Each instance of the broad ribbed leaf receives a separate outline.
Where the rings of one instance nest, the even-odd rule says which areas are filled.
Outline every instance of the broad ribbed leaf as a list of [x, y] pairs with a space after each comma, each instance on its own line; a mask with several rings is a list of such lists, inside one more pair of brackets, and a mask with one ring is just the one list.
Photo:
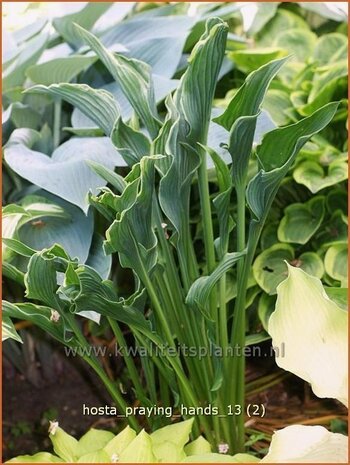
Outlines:
[[293, 177], [298, 184], [304, 185], [314, 194], [327, 187], [332, 186], [346, 180], [348, 177], [348, 166], [346, 161], [333, 161], [327, 168], [314, 161], [306, 161], [299, 164], [293, 171]]
[[96, 61], [96, 57], [79, 55], [75, 55], [63, 58], [57, 58], [47, 62], [31, 66], [26, 71], [26, 76], [34, 83], [45, 85], [50, 85], [54, 83], [70, 82], [74, 78], [82, 71], [86, 69]]
[[327, 297], [320, 280], [309, 275], [300, 269], [288, 266], [289, 273], [287, 279], [280, 284], [277, 290], [278, 295], [275, 312], [271, 315], [268, 326], [268, 330], [273, 340], [273, 346], [278, 347], [285, 346], [284, 356], [276, 358], [276, 362], [280, 367], [292, 372], [311, 384], [313, 390], [318, 397], [336, 398], [346, 405], [348, 396], [347, 377], [347, 353], [348, 339], [347, 335], [348, 313]]
[[[50, 157], [42, 153], [30, 149], [30, 145], [24, 145], [17, 135], [19, 130], [15, 130], [4, 150], [5, 159], [8, 164], [16, 173], [38, 186], [78, 206], [86, 213], [89, 207], [87, 196], [90, 190], [94, 193], [106, 184], [104, 180], [94, 173], [87, 163], [88, 160], [96, 161], [111, 169], [121, 165], [121, 156], [114, 147], [109, 138], [105, 137], [93, 138], [72, 138], [57, 148]], [[122, 164], [125, 164], [123, 159]]]
[[142, 157], [150, 155], [151, 147], [150, 140], [141, 132], [134, 129], [130, 126], [124, 123], [122, 119], [118, 118], [111, 134], [111, 139], [114, 145], [127, 163], [130, 166], [140, 161]]
[[206, 318], [211, 319], [206, 308], [211, 291], [222, 275], [232, 268], [233, 265], [244, 256], [246, 252], [241, 252], [239, 253], [227, 253], [219, 263], [213, 272], [208, 276], [198, 278], [192, 285], [186, 297], [186, 303], [191, 306], [195, 306], [203, 313]]
[[332, 103], [325, 106], [310, 116], [296, 123], [286, 127], [276, 129], [266, 134], [261, 144], [257, 149], [257, 155], [262, 168], [258, 173], [250, 182], [247, 189], [247, 201], [254, 215], [260, 220], [269, 210], [280, 183], [288, 171], [295, 159], [297, 154], [306, 142], [315, 134], [323, 129], [332, 120], [339, 103]]
[[61, 98], [67, 101], [77, 108], [89, 118], [109, 136], [120, 113], [117, 103], [112, 94], [107, 91], [102, 89], [96, 90], [85, 84], [53, 84], [48, 87], [40, 85], [31, 88], [26, 92], [43, 93], [47, 93], [55, 97]]
[[119, 84], [124, 94], [131, 104], [152, 137], [156, 136], [159, 130], [160, 125], [156, 105], [150, 67], [141, 61], [127, 58], [119, 54], [114, 54], [108, 51], [94, 35], [78, 26], [75, 26], [76, 33], [88, 44], [106, 66], [114, 78]]

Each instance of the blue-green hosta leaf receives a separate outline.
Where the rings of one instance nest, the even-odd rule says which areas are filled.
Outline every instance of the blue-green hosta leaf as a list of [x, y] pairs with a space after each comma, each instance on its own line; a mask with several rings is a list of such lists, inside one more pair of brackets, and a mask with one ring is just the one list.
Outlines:
[[48, 33], [43, 33], [30, 40], [16, 58], [6, 69], [3, 74], [2, 84], [3, 88], [3, 92], [5, 92], [12, 88], [20, 86], [25, 82], [25, 70], [31, 65], [35, 64], [46, 47], [48, 39]]
[[[120, 114], [124, 121], [128, 121], [133, 115], [133, 110], [132, 106], [124, 95], [119, 83], [114, 82], [104, 85], [102, 89], [108, 91], [113, 95], [119, 106]], [[176, 88], [179, 82], [178, 80], [165, 78], [165, 77], [152, 74], [152, 78], [154, 83], [154, 90], [156, 102], [157, 103], [161, 102], [166, 96]], [[75, 128], [81, 128], [94, 127], [96, 123], [89, 117], [89, 111], [84, 114], [79, 110], [77, 105], [72, 113], [72, 126]]]
[[119, 252], [120, 259], [123, 266], [133, 268], [142, 280], [145, 272], [149, 273], [155, 267], [157, 254], [156, 247], [157, 242], [152, 223], [152, 202], [154, 186], [154, 165], [157, 157], [144, 157], [140, 162], [140, 177], [130, 182], [121, 195], [120, 200], [121, 209], [118, 213], [118, 217], [107, 230], [106, 235], [105, 249], [107, 253]]
[[280, 2], [273, 2], [269, 3], [265, 2], [260, 3], [258, 2], [253, 5], [246, 4], [241, 10], [244, 32], [245, 30], [250, 37], [258, 33], [275, 15]]
[[12, 60], [19, 54], [20, 50], [12, 32], [8, 31], [4, 26], [2, 29], [2, 43], [7, 45], [2, 47], [2, 59], [3, 69], [5, 69]]
[[108, 138], [73, 138], [59, 146], [50, 157], [42, 153], [32, 150], [18, 140], [17, 136], [21, 130], [16, 130], [12, 135], [4, 151], [6, 163], [18, 174], [38, 186], [76, 205], [86, 213], [89, 207], [87, 196], [89, 191], [96, 193], [97, 189], [107, 184], [104, 180], [94, 173], [87, 163], [88, 160], [96, 161], [111, 169], [121, 164], [121, 157]]
[[12, 339], [19, 342], [23, 343], [22, 339], [21, 338], [17, 332], [14, 325], [11, 320], [9, 316], [4, 316], [2, 319], [2, 341], [4, 341], [8, 339]]
[[324, 269], [322, 261], [318, 256], [318, 255], [312, 252], [306, 252], [295, 258], [294, 248], [286, 244], [276, 244], [268, 249], [264, 250], [261, 254], [257, 256], [253, 265], [253, 270], [254, 278], [262, 289], [267, 293], [271, 295], [276, 293], [276, 287], [287, 277], [287, 267], [286, 262], [297, 266], [314, 276], [321, 278], [324, 273]]
[[118, 117], [111, 134], [111, 138], [112, 142], [129, 166], [139, 162], [143, 156], [149, 156], [151, 149], [151, 143], [147, 136], [146, 136], [141, 132], [134, 129], [130, 126], [124, 123], [122, 119]]
[[48, 87], [40, 85], [32, 87], [28, 92], [41, 93], [47, 93], [55, 97], [61, 98], [67, 101], [76, 107], [99, 127], [104, 130], [105, 134], [109, 136], [116, 121], [120, 114], [118, 105], [111, 93], [103, 89], [95, 90], [85, 84], [67, 84], [53, 84]]
[[284, 212], [284, 216], [281, 221], [278, 228], [278, 237], [279, 241], [284, 242], [303, 244], [307, 243], [319, 228], [323, 220], [325, 211], [325, 198], [320, 196], [314, 197], [306, 203], [297, 203], [289, 205]]
[[339, 183], [347, 179], [348, 175], [348, 166], [346, 161], [333, 161], [327, 168], [314, 161], [306, 161], [299, 164], [293, 171], [293, 177], [297, 183], [305, 185], [312, 193], [316, 193], [325, 188]]
[[87, 29], [91, 29], [98, 19], [102, 15], [110, 8], [112, 4], [107, 2], [102, 2], [100, 3], [87, 3], [81, 10], [53, 20], [53, 25], [57, 31], [64, 39], [64, 40], [77, 49], [82, 45], [81, 37], [77, 33], [74, 24], [77, 24]]
[[284, 126], [291, 122], [290, 118], [287, 113], [287, 112], [292, 106], [288, 93], [282, 90], [276, 89], [269, 89], [265, 97], [263, 104], [263, 108], [267, 110], [270, 116], [277, 126]]
[[[93, 232], [93, 218], [92, 214], [85, 215], [80, 209], [68, 202], [67, 202], [48, 193], [39, 191], [40, 198], [42, 197], [43, 201], [50, 202], [62, 209], [64, 215], [60, 216], [48, 215], [44, 212], [38, 211], [38, 220], [33, 220], [25, 222], [18, 231], [18, 238], [28, 246], [36, 250], [40, 250], [51, 247], [56, 243], [61, 245], [71, 257], [77, 257], [80, 263], [84, 263], [88, 258]], [[22, 204], [26, 209], [33, 208], [32, 203], [27, 203], [34, 197], [30, 196], [23, 199]]]
[[331, 103], [323, 107], [310, 116], [294, 124], [281, 128], [276, 129], [266, 134], [261, 144], [257, 149], [257, 155], [262, 168], [250, 182], [247, 189], [247, 202], [254, 215], [260, 220], [267, 214], [280, 184], [282, 180], [288, 171], [295, 159], [297, 154], [306, 142], [315, 134], [324, 128], [330, 122], [334, 115], [338, 105], [337, 103]]
[[[260, 461], [263, 463], [346, 463], [348, 459], [348, 438], [343, 434], [329, 432], [326, 428], [319, 426], [292, 425], [278, 431], [273, 434], [271, 444], [267, 455]], [[323, 4], [314, 4], [318, 6]], [[314, 6], [313, 4], [307, 4]]]
[[[315, 13], [325, 18], [340, 22], [347, 22], [347, 13], [345, 3], [325, 2], [321, 3], [321, 2], [314, 3], [308, 2], [298, 2], [300, 6], [305, 9]], [[345, 6], [342, 8], [343, 4]]]
[[241, 252], [237, 253], [226, 253], [213, 272], [208, 276], [203, 276], [197, 279], [192, 285], [186, 297], [186, 303], [192, 307], [196, 307], [203, 313], [206, 318], [210, 319], [207, 309], [207, 305], [211, 291], [222, 275], [232, 268], [233, 265], [245, 255], [245, 252]]
[[119, 84], [124, 94], [147, 129], [152, 137], [156, 136], [160, 127], [156, 105], [151, 70], [147, 64], [135, 59], [130, 59], [118, 54], [114, 54], [106, 49], [98, 38], [79, 26], [75, 26], [75, 30], [77, 34], [84, 42], [90, 46], [107, 68], [113, 77]]
[[57, 58], [43, 63], [30, 66], [26, 71], [26, 76], [34, 83], [40, 84], [48, 86], [54, 83], [70, 82], [74, 78], [82, 71], [86, 69], [96, 61], [96, 57], [92, 56], [75, 55], [63, 58]]
[[252, 72], [246, 79], [244, 83], [235, 94], [224, 113], [220, 116], [214, 119], [214, 121], [226, 128], [229, 132], [238, 118], [246, 116], [252, 116], [257, 114], [258, 112], [269, 85], [272, 80], [284, 64], [288, 58], [281, 58], [283, 59], [274, 60], [261, 67], [257, 70]]
[[327, 251], [324, 259], [325, 269], [328, 275], [337, 280], [341, 282], [342, 287], [347, 287], [348, 269], [348, 249], [347, 244], [338, 244], [330, 247]]
[[282, 342], [286, 349], [283, 357], [276, 357], [276, 362], [280, 367], [292, 372], [311, 384], [314, 393], [319, 397], [336, 398], [347, 406], [348, 391], [347, 382], [348, 313], [328, 298], [319, 279], [309, 275], [300, 269], [288, 266], [288, 277], [279, 286], [277, 291], [278, 295], [275, 312], [270, 317], [268, 330], [272, 338], [273, 346], [281, 347]]

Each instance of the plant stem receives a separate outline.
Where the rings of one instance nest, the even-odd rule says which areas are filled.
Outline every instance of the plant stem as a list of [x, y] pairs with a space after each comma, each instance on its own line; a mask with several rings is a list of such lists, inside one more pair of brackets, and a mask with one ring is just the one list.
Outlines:
[[62, 100], [60, 99], [55, 99], [54, 104], [54, 108], [53, 129], [53, 148], [55, 149], [59, 146], [60, 142], [60, 136], [61, 116], [61, 112]]

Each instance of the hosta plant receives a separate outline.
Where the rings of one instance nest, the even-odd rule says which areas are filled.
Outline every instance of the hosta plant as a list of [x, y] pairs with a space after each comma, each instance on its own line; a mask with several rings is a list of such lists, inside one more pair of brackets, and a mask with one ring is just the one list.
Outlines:
[[[71, 41], [87, 49], [89, 58], [99, 59], [115, 82], [133, 110], [129, 117], [122, 117], [119, 103], [110, 91], [81, 84], [65, 83], [38, 85], [26, 90], [24, 94], [52, 100], [58, 116], [64, 100], [94, 122], [95, 128], [79, 128], [75, 136], [59, 146], [59, 117], [56, 118], [55, 147], [50, 158], [42, 150], [44, 134], [28, 128], [13, 130], [4, 150], [5, 162], [10, 169], [36, 186], [34, 190], [29, 186], [20, 201], [5, 208], [4, 219], [5, 274], [25, 289], [25, 302], [3, 302], [5, 337], [17, 337], [11, 319], [28, 320], [80, 355], [101, 378], [121, 414], [125, 414], [131, 395], [144, 406], [157, 405], [159, 384], [162, 404], [185, 410], [184, 417], [195, 417], [192, 433], [195, 439], [203, 434], [214, 452], [222, 444], [227, 444], [230, 455], [244, 451], [245, 371], [244, 349], [249, 342], [246, 336], [246, 310], [251, 301], [252, 268], [260, 238], [277, 192], [292, 168], [301, 149], [330, 123], [338, 111], [338, 102], [327, 103], [294, 123], [267, 132], [262, 139], [256, 136], [263, 117], [262, 107], [269, 85], [290, 58], [284, 57], [269, 61], [250, 74], [221, 113], [212, 116], [212, 105], [226, 46], [228, 27], [220, 18], [209, 18], [205, 30], [193, 49], [186, 68], [174, 92], [166, 95], [165, 114], [160, 112], [154, 90], [154, 78], [147, 63], [108, 49], [99, 38], [79, 25], [72, 24], [67, 33]], [[131, 390], [127, 399], [117, 383], [109, 378], [82, 331], [82, 317], [98, 322], [107, 321], [123, 353]], [[132, 270], [134, 292], [122, 296], [111, 270], [116, 264]], [[42, 248], [36, 242], [45, 227], [63, 239]], [[137, 416], [128, 416], [129, 425], [139, 434], [134, 440], [150, 443], [152, 437], [142, 432]], [[141, 381], [135, 359], [127, 350], [131, 346], [147, 352], [140, 359], [146, 383]], [[219, 148], [225, 150], [226, 162], [213, 147], [213, 130], [220, 139]], [[209, 407], [217, 410], [222, 416], [197, 414], [195, 409]], [[199, 209], [196, 232], [192, 224], [193, 202]], [[145, 452], [152, 462], [160, 452], [152, 446]], [[113, 171], [116, 166], [128, 167], [125, 177]], [[82, 235], [88, 235], [90, 239], [77, 251]], [[126, 325], [134, 339], [126, 340], [123, 329]], [[150, 429], [156, 429], [155, 419], [147, 418]], [[228, 405], [236, 409], [235, 414], [227, 414]], [[176, 453], [182, 459], [184, 442]], [[72, 454], [75, 462], [84, 451]], [[194, 349], [194, 356], [188, 354], [188, 348]], [[67, 227], [73, 232], [67, 237]]]

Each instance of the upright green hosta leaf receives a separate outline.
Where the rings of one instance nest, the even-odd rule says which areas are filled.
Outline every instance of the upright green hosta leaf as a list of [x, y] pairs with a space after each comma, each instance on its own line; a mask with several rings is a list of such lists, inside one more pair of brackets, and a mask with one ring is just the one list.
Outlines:
[[233, 228], [233, 221], [229, 213], [230, 200], [232, 188], [232, 179], [228, 168], [226, 164], [215, 151], [208, 147], [207, 146], [206, 150], [213, 160], [215, 166], [220, 193], [212, 200], [217, 213], [220, 233], [218, 238], [215, 241], [215, 245], [219, 258], [221, 259], [228, 249], [229, 238], [230, 232]]
[[261, 463], [346, 463], [348, 459], [348, 438], [342, 434], [329, 432], [327, 429], [321, 426], [314, 426], [292, 425], [278, 431], [273, 434], [271, 443], [268, 454], [261, 460]]
[[2, 341], [4, 341], [8, 339], [12, 339], [19, 342], [23, 343], [22, 339], [21, 338], [17, 332], [14, 325], [11, 320], [8, 316], [3, 316], [2, 321]]
[[281, 181], [287, 173], [298, 153], [305, 143], [315, 134], [323, 129], [332, 119], [338, 106], [338, 103], [331, 103], [323, 107], [312, 115], [292, 125], [276, 129], [266, 134], [261, 144], [257, 149], [257, 155], [261, 168], [257, 175], [251, 180], [248, 186], [246, 195], [248, 204], [256, 218], [260, 221], [268, 212]]
[[306, 186], [312, 193], [316, 193], [325, 188], [340, 183], [348, 178], [348, 166], [346, 161], [333, 161], [327, 168], [314, 161], [306, 161], [299, 164], [293, 171], [293, 176], [296, 182]]
[[151, 144], [149, 139], [141, 132], [134, 129], [130, 126], [124, 123], [122, 119], [118, 118], [111, 134], [111, 140], [117, 149], [129, 166], [139, 162], [143, 156], [149, 156], [151, 151]]
[[283, 357], [276, 357], [276, 362], [280, 367], [292, 372], [311, 384], [312, 389], [318, 397], [336, 398], [346, 405], [348, 396], [347, 379], [347, 348], [348, 344], [347, 335], [348, 314], [335, 303], [328, 298], [319, 279], [312, 277], [300, 269], [288, 266], [289, 272], [287, 279], [280, 284], [277, 290], [278, 295], [275, 312], [270, 317], [268, 329], [275, 347], [285, 346], [285, 353]]
[[229, 131], [231, 130], [232, 126], [238, 118], [245, 116], [252, 116], [257, 114], [269, 85], [272, 80], [284, 64], [289, 57], [275, 60], [274, 60], [261, 67], [257, 70], [252, 72], [246, 79], [244, 83], [235, 94], [224, 113], [220, 116], [214, 119], [215, 122], [223, 126]]
[[206, 307], [209, 297], [211, 291], [222, 275], [228, 271], [235, 263], [245, 255], [244, 251], [239, 253], [227, 253], [220, 262], [213, 272], [208, 276], [198, 278], [192, 285], [186, 297], [186, 303], [191, 306], [195, 306], [203, 313], [206, 318], [210, 319], [210, 317]]
[[337, 280], [341, 282], [342, 287], [347, 287], [348, 269], [348, 249], [347, 244], [337, 244], [330, 247], [327, 251], [325, 257], [325, 269], [328, 275]]
[[292, 246], [285, 244], [276, 244], [268, 249], [264, 250], [261, 254], [257, 256], [253, 265], [253, 272], [255, 280], [264, 291], [269, 294], [275, 294], [277, 286], [285, 279], [288, 273], [286, 262], [299, 267], [310, 274], [319, 278], [322, 278], [324, 271], [324, 267], [321, 259], [315, 252], [305, 252], [295, 259], [295, 253]]
[[81, 10], [53, 20], [53, 25], [59, 34], [71, 45], [76, 48], [79, 48], [82, 44], [81, 37], [77, 33], [73, 23], [78, 24], [87, 29], [91, 29], [92, 27], [99, 18], [102, 15], [111, 7], [111, 3], [105, 2], [99, 3], [87, 3]]
[[96, 61], [96, 57], [80, 55], [75, 55], [63, 58], [58, 58], [39, 64], [33, 65], [26, 70], [26, 76], [33, 82], [37, 84], [48, 85], [55, 83], [69, 82], [74, 78], [82, 71], [83, 71]]
[[157, 159], [156, 157], [144, 157], [140, 162], [140, 177], [135, 179], [125, 188], [120, 199], [121, 210], [118, 213], [118, 217], [107, 230], [106, 235], [105, 249], [107, 253], [119, 252], [122, 265], [134, 269], [141, 279], [145, 276], [145, 272], [149, 273], [155, 266], [157, 257], [156, 246], [157, 242], [152, 223], [152, 203], [154, 184], [154, 165]]
[[200, 162], [197, 143], [205, 144], [210, 121], [212, 102], [218, 76], [224, 55], [227, 31], [227, 27], [219, 18], [213, 18], [207, 22], [205, 31], [200, 40], [194, 48], [191, 55], [188, 68], [182, 77], [178, 88], [174, 95], [174, 99], [168, 98], [167, 103], [169, 116], [164, 124], [169, 126], [169, 120], [173, 124], [166, 132], [169, 138], [165, 144], [166, 153], [172, 157], [171, 165], [160, 184], [159, 196], [161, 207], [176, 229], [178, 235], [182, 258], [186, 261], [189, 253], [186, 247], [186, 242], [182, 243], [182, 239], [188, 226], [189, 208], [189, 198], [192, 178]]
[[156, 105], [150, 67], [143, 62], [125, 57], [121, 55], [109, 52], [95, 36], [79, 26], [75, 26], [75, 30], [78, 36], [87, 44], [88, 44], [106, 66], [114, 78], [120, 85], [123, 92], [148, 130], [152, 138], [156, 136], [160, 127]]
[[35, 299], [44, 303], [57, 310], [60, 310], [62, 305], [59, 298], [56, 293], [58, 288], [56, 275], [58, 271], [65, 271], [64, 267], [68, 265], [69, 258], [61, 246], [56, 245], [49, 249], [45, 249], [40, 252], [35, 253], [30, 259], [28, 265], [27, 272], [25, 276], [26, 296], [31, 299]]
[[59, 293], [64, 295], [71, 303], [71, 310], [79, 314], [84, 311], [83, 316], [88, 312], [97, 312], [98, 314], [113, 318], [139, 331], [148, 336], [152, 337], [150, 322], [146, 320], [143, 314], [136, 307], [136, 300], [141, 294], [137, 293], [126, 300], [117, 297], [111, 281], [103, 280], [97, 272], [88, 266], [79, 266], [74, 270], [68, 269], [66, 273], [64, 283], [59, 289]]
[[143, 429], [137, 436], [121, 453], [119, 457], [119, 462], [144, 463], [155, 463], [157, 460], [153, 453], [152, 448], [152, 441], [150, 436]]
[[53, 84], [48, 87], [40, 85], [31, 88], [26, 92], [41, 93], [47, 93], [55, 97], [61, 98], [72, 104], [88, 117], [109, 136], [120, 113], [117, 103], [112, 94], [107, 91], [102, 89], [96, 90], [85, 84], [64, 84]]
[[323, 221], [325, 210], [324, 206], [325, 202], [325, 198], [320, 196], [313, 198], [304, 204], [298, 203], [290, 205], [284, 210], [284, 216], [281, 221], [278, 228], [278, 239], [282, 242], [286, 242], [304, 244], [308, 242], [318, 229]]
[[87, 195], [90, 190], [94, 193], [107, 183], [88, 167], [87, 160], [92, 160], [101, 163], [110, 169], [120, 164], [121, 157], [112, 144], [109, 138], [72, 138], [57, 148], [50, 157], [42, 153], [30, 149], [30, 145], [24, 145], [17, 135], [21, 135], [22, 131], [31, 132], [25, 129], [14, 131], [4, 151], [5, 159], [8, 164], [16, 173], [38, 186], [78, 206], [87, 214], [88, 206]]

